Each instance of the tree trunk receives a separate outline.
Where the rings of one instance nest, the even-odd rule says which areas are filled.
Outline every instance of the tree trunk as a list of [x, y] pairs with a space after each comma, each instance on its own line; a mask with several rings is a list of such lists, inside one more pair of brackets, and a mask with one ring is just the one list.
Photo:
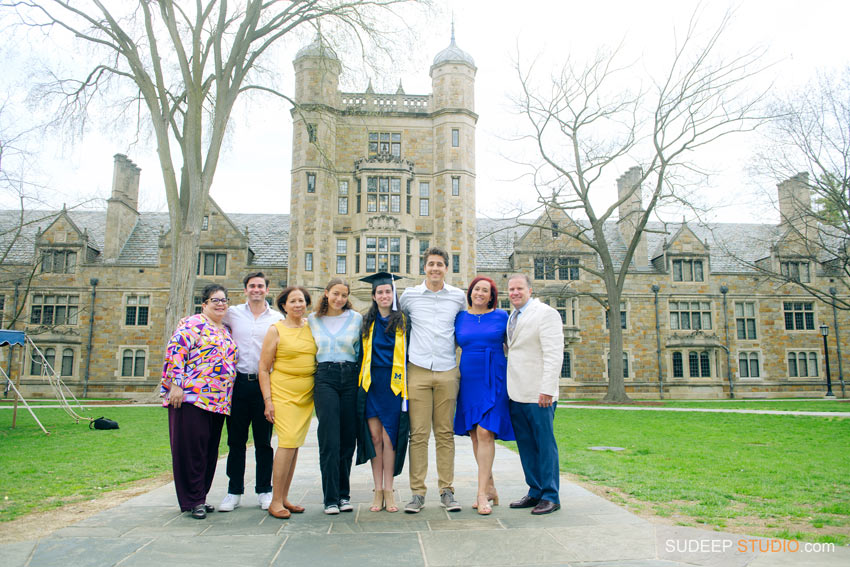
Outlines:
[[626, 393], [624, 384], [623, 365], [623, 337], [621, 325], [620, 302], [621, 294], [615, 282], [607, 282], [610, 286], [608, 292], [609, 361], [608, 366], [608, 388], [603, 400], [607, 402], [630, 402], [631, 400]]
[[199, 238], [188, 225], [185, 229], [172, 237], [172, 248], [170, 294], [166, 309], [166, 321], [164, 331], [164, 337], [166, 341], [170, 338], [181, 319], [193, 313], [193, 299], [199, 248]]

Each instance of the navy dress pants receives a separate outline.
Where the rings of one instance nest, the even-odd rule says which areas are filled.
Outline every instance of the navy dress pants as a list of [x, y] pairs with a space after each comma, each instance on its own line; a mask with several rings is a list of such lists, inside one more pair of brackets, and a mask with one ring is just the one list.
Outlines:
[[510, 414], [526, 482], [529, 487], [528, 496], [535, 499], [545, 500], [560, 504], [559, 495], [559, 457], [553, 429], [554, 416], [556, 403], [549, 407], [541, 407], [536, 403], [521, 403], [510, 400]]

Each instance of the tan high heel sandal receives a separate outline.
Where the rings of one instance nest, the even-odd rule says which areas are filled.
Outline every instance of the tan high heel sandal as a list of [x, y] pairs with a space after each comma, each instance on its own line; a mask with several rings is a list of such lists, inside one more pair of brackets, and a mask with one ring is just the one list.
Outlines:
[[[494, 491], [492, 494], [488, 494], [488, 499], [489, 503], [493, 506], [499, 506], [499, 498], [498, 493]], [[478, 509], [478, 502], [477, 497], [472, 506], [473, 509]]]
[[384, 490], [384, 503], [386, 511], [391, 513], [398, 512], [399, 509], [395, 502], [394, 495], [394, 490]]
[[374, 495], [372, 504], [370, 508], [370, 512], [380, 512], [384, 507], [384, 490], [373, 490]]

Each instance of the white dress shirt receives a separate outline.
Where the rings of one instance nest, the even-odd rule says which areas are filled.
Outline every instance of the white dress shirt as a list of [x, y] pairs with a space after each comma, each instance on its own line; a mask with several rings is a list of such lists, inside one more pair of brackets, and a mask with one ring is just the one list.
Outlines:
[[423, 368], [438, 371], [446, 371], [457, 367], [454, 329], [454, 324], [457, 313], [466, 307], [466, 296], [462, 290], [444, 283], [443, 288], [436, 292], [429, 290], [424, 282], [420, 285], [405, 289], [400, 299], [401, 308], [411, 321], [411, 327], [408, 357], [410, 362]]
[[272, 309], [267, 305], [265, 310], [259, 317], [255, 317], [248, 303], [229, 307], [224, 318], [224, 324], [230, 328], [231, 334], [239, 349], [239, 356], [236, 366], [236, 371], [246, 374], [258, 374], [258, 369], [262, 344], [269, 327], [276, 322], [284, 318], [282, 314]]

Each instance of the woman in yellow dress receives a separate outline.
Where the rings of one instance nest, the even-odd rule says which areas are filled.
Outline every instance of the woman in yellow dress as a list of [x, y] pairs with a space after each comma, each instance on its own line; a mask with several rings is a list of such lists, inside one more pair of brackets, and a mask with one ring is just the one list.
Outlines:
[[273, 463], [273, 496], [268, 510], [269, 514], [277, 518], [286, 519], [293, 513], [304, 512], [304, 507], [290, 503], [288, 495], [294, 472], [299, 448], [304, 443], [312, 416], [316, 346], [305, 315], [311, 303], [309, 292], [301, 286], [290, 286], [283, 290], [275, 301], [278, 308], [286, 317], [269, 327], [262, 346], [259, 367], [259, 381], [265, 404], [265, 416], [273, 425], [278, 438], [278, 446]]

